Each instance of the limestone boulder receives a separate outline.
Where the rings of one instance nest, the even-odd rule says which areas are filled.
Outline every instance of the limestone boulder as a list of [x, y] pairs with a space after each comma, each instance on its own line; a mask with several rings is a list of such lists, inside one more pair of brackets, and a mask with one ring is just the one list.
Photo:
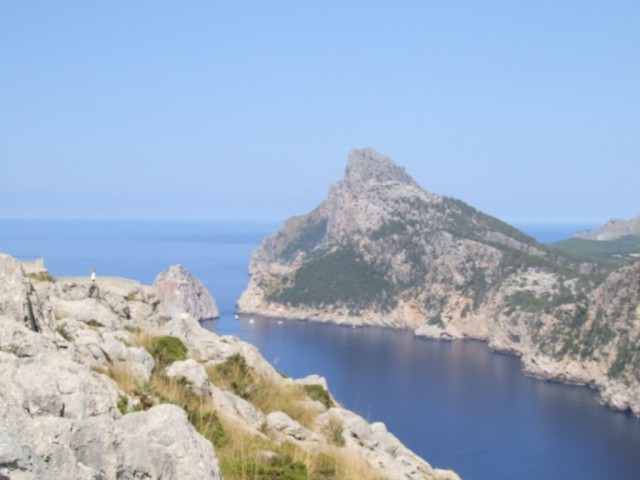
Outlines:
[[389, 480], [429, 479], [438, 480], [459, 480], [458, 476], [452, 471], [445, 471], [432, 468], [429, 464], [406, 447], [393, 435], [387, 431], [386, 426], [381, 422], [368, 423], [365, 419], [350, 411], [340, 408], [332, 408], [317, 419], [317, 424], [332, 436], [330, 425], [339, 426], [345, 443], [344, 448], [351, 450], [356, 454], [365, 458], [371, 466], [382, 473]]
[[60, 477], [55, 476], [51, 473], [47, 464], [34, 452], [32, 448], [13, 432], [7, 429], [7, 428], [0, 419], [0, 478], [7, 478], [15, 480], [53, 480]]
[[6, 352], [12, 353], [19, 357], [29, 357], [37, 355], [39, 353], [55, 350], [56, 346], [52, 340], [36, 332], [25, 326], [22, 322], [18, 322], [4, 315], [0, 315], [0, 350]]
[[32, 316], [32, 307], [29, 296], [31, 288], [32, 288], [24, 273], [22, 266], [16, 259], [4, 254], [0, 254], [0, 314], [13, 320], [29, 326]]
[[268, 414], [265, 419], [265, 425], [266, 431], [280, 441], [289, 441], [294, 442], [319, 440], [319, 436], [303, 426], [283, 412], [277, 411]]
[[101, 415], [108, 415], [114, 417], [119, 415], [116, 406], [119, 393], [118, 387], [111, 379], [93, 372], [85, 365], [79, 364], [60, 353], [42, 353], [29, 358], [1, 357], [0, 362], [0, 394], [20, 405], [32, 416], [53, 416], [69, 418], [83, 418]]
[[174, 362], [165, 369], [164, 374], [169, 378], [184, 381], [186, 386], [195, 394], [201, 396], [209, 396], [211, 383], [207, 374], [203, 366], [192, 358], [187, 360]]
[[216, 455], [210, 442], [198, 434], [188, 420], [185, 411], [173, 405], [166, 404], [155, 406], [146, 412], [130, 413], [118, 421], [118, 426], [124, 433], [118, 449], [118, 467], [117, 478], [172, 478], [184, 480], [221, 479]]

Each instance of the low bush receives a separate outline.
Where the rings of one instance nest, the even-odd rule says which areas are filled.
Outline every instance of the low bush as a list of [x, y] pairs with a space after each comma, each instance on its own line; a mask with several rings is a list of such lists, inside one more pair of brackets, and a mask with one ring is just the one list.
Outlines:
[[187, 359], [187, 348], [179, 338], [172, 336], [164, 336], [159, 338], [158, 338], [153, 349], [150, 353], [160, 365], [168, 365], [176, 361], [182, 361]]
[[316, 384], [309, 385], [304, 385], [304, 388], [310, 398], [321, 403], [328, 409], [334, 406], [333, 402], [329, 393], [325, 388], [320, 385]]

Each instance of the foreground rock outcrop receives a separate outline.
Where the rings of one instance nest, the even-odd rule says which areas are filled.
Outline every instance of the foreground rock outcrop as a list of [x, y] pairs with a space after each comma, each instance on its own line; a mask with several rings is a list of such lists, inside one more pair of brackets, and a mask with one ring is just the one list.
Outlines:
[[[190, 313], [172, 313], [170, 319], [160, 312], [157, 290], [125, 279], [98, 278], [94, 288], [89, 279], [75, 278], [28, 277], [18, 261], [0, 254], [0, 478], [23, 479], [117, 479], [156, 478], [203, 479], [238, 478], [238, 472], [296, 471], [301, 479], [313, 472], [315, 478], [458, 479], [453, 472], [437, 470], [407, 449], [380, 424], [369, 425], [364, 419], [339, 407], [327, 391], [325, 381], [317, 376], [299, 380], [284, 378], [249, 344], [204, 330]], [[278, 392], [284, 396], [283, 411], [266, 403]], [[357, 474], [340, 474], [347, 467]]]
[[614, 271], [616, 264], [595, 258], [567, 255], [541, 244], [516, 229], [457, 200], [427, 192], [389, 158], [370, 149], [351, 151], [343, 180], [332, 186], [327, 199], [310, 213], [288, 220], [282, 229], [264, 241], [251, 257], [249, 284], [238, 304], [240, 312], [324, 322], [378, 325], [412, 329], [419, 335], [440, 339], [473, 338], [487, 341], [493, 349], [522, 356], [525, 372], [536, 377], [588, 385], [601, 391], [603, 400], [613, 408], [630, 409], [640, 416], [640, 315], [639, 300], [640, 266], [636, 263]]

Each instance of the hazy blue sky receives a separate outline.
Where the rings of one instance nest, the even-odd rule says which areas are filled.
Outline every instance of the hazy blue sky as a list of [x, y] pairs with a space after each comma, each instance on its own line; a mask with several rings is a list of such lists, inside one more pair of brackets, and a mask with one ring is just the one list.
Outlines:
[[640, 2], [636, 1], [294, 1], [4, 1], [0, 3], [0, 217], [228, 218], [281, 220], [307, 211], [325, 199], [330, 185], [342, 177], [349, 149], [370, 146], [396, 160], [427, 190], [457, 198], [509, 222], [602, 222], [612, 217], [631, 218], [640, 212]]

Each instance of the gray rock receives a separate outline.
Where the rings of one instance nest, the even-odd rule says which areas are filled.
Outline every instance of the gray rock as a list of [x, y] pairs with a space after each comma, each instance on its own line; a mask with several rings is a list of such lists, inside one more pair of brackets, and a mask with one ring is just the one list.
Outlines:
[[9, 256], [4, 254], [0, 254], [0, 314], [13, 320], [22, 323], [33, 330], [38, 330], [38, 325], [33, 323], [36, 321], [37, 312], [34, 312], [34, 306], [30, 297], [32, 287], [25, 275], [21, 263]]
[[196, 394], [200, 396], [206, 395], [210, 395], [210, 387], [211, 383], [207, 374], [203, 366], [192, 358], [187, 360], [174, 362], [165, 369], [164, 374], [169, 378], [179, 380], [183, 380], [188, 388]]
[[86, 418], [91, 416], [106, 415], [114, 416], [119, 415], [116, 408], [118, 396], [118, 388], [111, 379], [93, 372], [86, 366], [76, 363], [60, 353], [44, 353], [28, 358], [7, 359], [1, 362], [0, 377], [0, 393], [20, 404], [32, 416], [56, 416], [68, 418]]
[[313, 432], [298, 423], [283, 412], [276, 411], [268, 414], [265, 419], [265, 425], [267, 432], [273, 434], [282, 441], [306, 441], [314, 439], [317, 439], [317, 435]]
[[196, 433], [187, 419], [186, 413], [176, 406], [167, 404], [153, 407], [149, 411], [125, 415], [118, 423], [119, 427], [129, 433], [124, 436], [118, 450], [119, 465], [117, 475], [117, 479], [152, 478], [161, 478], [186, 480], [221, 479], [216, 456], [211, 443]]
[[31, 357], [43, 352], [52, 351], [56, 348], [55, 343], [50, 339], [26, 327], [22, 322], [18, 322], [4, 315], [0, 315], [0, 350], [12, 353], [19, 357]]
[[157, 312], [164, 317], [173, 318], [183, 313], [188, 313], [198, 320], [219, 317], [218, 309], [215, 301], [204, 285], [181, 265], [172, 265], [167, 272], [159, 274], [154, 283], [154, 288], [160, 301]]
[[340, 408], [333, 408], [318, 418], [318, 424], [327, 426], [331, 423], [341, 426], [345, 443], [344, 448], [366, 458], [369, 464], [378, 470], [389, 480], [444, 479], [459, 480], [458, 476], [453, 472], [434, 469], [425, 461], [408, 449], [394, 436], [388, 432], [384, 424], [380, 422], [370, 424], [361, 417], [354, 413]]
[[51, 473], [47, 465], [19, 436], [8, 430], [0, 418], [0, 478], [7, 478], [15, 480], [53, 480], [58, 478]]
[[[124, 279], [98, 277], [99, 295], [88, 296], [89, 279], [82, 278], [30, 283], [14, 259], [0, 257], [0, 277], [7, 281], [0, 283], [0, 403], [0, 475], [15, 479], [117, 480], [150, 478], [221, 479], [214, 448], [190, 425], [185, 411], [173, 405], [157, 405], [146, 411], [122, 415], [116, 406], [123, 393], [112, 380], [99, 372], [121, 364], [137, 378], [149, 380], [155, 361], [145, 349], [133, 346], [137, 335], [134, 329], [141, 328], [151, 335], [174, 335], [184, 342], [192, 359], [171, 364], [164, 372], [168, 377], [181, 380], [229, 422], [249, 434], [267, 441], [292, 442], [308, 450], [323, 450], [329, 445], [319, 429], [309, 430], [281, 412], [271, 412], [267, 417], [248, 401], [211, 384], [203, 365], [214, 366], [237, 354], [243, 356], [254, 372], [280, 388], [310, 384], [326, 385], [326, 379], [314, 375], [298, 381], [282, 378], [254, 347], [233, 337], [217, 335], [204, 329], [189, 313], [181, 313], [164, 324], [155, 312], [158, 300], [152, 289]], [[351, 443], [371, 466], [381, 472], [386, 464], [405, 470], [404, 463], [413, 465], [413, 457], [393, 444], [379, 440], [389, 434], [381, 423], [369, 426], [352, 421], [348, 430], [359, 439]], [[37, 331], [24, 324], [25, 315], [30, 316], [30, 308], [42, 327]], [[377, 447], [390, 444], [392, 454]], [[321, 419], [327, 408], [317, 408]], [[427, 479], [438, 479], [435, 469]], [[263, 454], [265, 462], [271, 455]]]

